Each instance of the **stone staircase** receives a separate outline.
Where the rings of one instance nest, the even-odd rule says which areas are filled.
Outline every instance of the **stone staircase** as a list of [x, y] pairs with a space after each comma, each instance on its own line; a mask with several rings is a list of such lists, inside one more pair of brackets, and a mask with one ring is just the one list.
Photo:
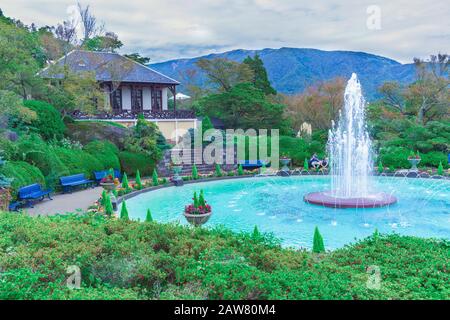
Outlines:
[[[180, 158], [182, 162], [182, 169], [180, 175], [183, 176], [190, 176], [192, 173], [193, 164], [195, 163], [198, 173], [207, 174], [215, 171], [215, 164], [207, 164], [202, 161], [202, 157], [203, 151], [197, 153], [192, 150], [190, 154], [182, 154]], [[173, 149], [171, 150], [166, 150], [161, 161], [158, 163], [157, 167], [158, 175], [162, 177], [168, 177], [172, 175], [169, 168], [171, 164], [172, 152], [175, 158], [182, 153], [178, 150]], [[228, 171], [233, 170], [237, 167], [235, 164], [222, 164], [221, 167], [223, 171]], [[234, 153], [234, 163], [237, 163], [236, 158], [236, 150]], [[223, 163], [225, 163], [226, 158], [226, 154], [224, 152], [223, 159]]]

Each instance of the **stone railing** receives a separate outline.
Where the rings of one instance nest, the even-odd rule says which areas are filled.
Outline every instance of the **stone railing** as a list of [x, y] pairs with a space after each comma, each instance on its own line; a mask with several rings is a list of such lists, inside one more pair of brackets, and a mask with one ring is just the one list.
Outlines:
[[196, 118], [194, 111], [190, 110], [180, 110], [172, 111], [174, 110], [151, 111], [146, 110], [142, 112], [125, 111], [113, 113], [108, 113], [104, 112], [95, 114], [89, 114], [79, 111], [75, 111], [70, 115], [76, 120], [136, 120], [139, 114], [143, 114], [146, 119], [192, 119]]

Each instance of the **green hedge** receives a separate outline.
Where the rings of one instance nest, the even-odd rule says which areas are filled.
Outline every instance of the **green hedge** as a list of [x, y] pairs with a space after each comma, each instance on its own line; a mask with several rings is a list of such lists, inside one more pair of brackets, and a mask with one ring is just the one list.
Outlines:
[[[379, 158], [381, 161], [384, 167], [392, 167], [397, 169], [402, 168], [407, 169], [411, 167], [411, 165], [407, 159], [410, 155], [411, 151], [409, 148], [403, 147], [388, 147], [380, 150]], [[421, 161], [419, 165], [421, 167], [432, 167], [437, 168], [440, 162], [442, 162], [444, 168], [448, 167], [447, 162], [447, 155], [442, 152], [433, 151], [426, 153], [420, 153]]]
[[68, 149], [60, 147], [53, 147], [52, 149], [55, 153], [58, 158], [65, 164], [68, 169], [70, 174], [75, 174], [84, 173], [90, 179], [93, 175], [93, 171], [101, 170], [102, 169], [107, 169], [102, 164], [97, 158], [90, 154], [82, 150], [76, 150]]
[[31, 128], [41, 135], [45, 140], [54, 139], [61, 139], [63, 135], [66, 128], [64, 123], [59, 112], [51, 105], [47, 103], [42, 101], [30, 100], [24, 100], [24, 106], [36, 112], [37, 118], [31, 122]]
[[139, 153], [134, 153], [126, 151], [123, 151], [119, 153], [120, 164], [123, 172], [125, 172], [130, 176], [135, 176], [137, 170], [139, 170], [142, 176], [150, 176], [155, 168], [155, 160], [151, 157], [145, 154]]
[[36, 183], [41, 183], [45, 188], [45, 180], [44, 176], [40, 170], [36, 167], [26, 162], [22, 161], [8, 161], [5, 165], [1, 170], [1, 173], [8, 177], [13, 178], [12, 185], [11, 184], [13, 197], [15, 197], [19, 188], [28, 185]]
[[89, 143], [83, 148], [86, 152], [94, 156], [101, 164], [103, 169], [107, 169], [111, 168], [120, 169], [120, 163], [118, 155], [120, 150], [112, 143], [108, 141], [101, 141], [97, 140]]

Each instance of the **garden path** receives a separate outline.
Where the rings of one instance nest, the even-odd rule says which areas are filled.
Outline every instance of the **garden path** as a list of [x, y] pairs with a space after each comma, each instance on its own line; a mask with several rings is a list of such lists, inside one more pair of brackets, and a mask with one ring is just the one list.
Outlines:
[[63, 214], [68, 213], [85, 212], [94, 202], [100, 198], [103, 188], [99, 187], [93, 188], [66, 194], [58, 194], [52, 195], [53, 201], [47, 198], [43, 201], [35, 204], [33, 208], [27, 208], [23, 210], [32, 216], [43, 215], [41, 216], [50, 215]]

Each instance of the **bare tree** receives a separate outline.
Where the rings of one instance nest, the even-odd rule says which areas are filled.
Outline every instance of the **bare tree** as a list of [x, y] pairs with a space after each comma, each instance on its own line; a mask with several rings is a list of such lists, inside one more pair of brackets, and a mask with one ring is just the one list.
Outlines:
[[78, 4], [78, 8], [80, 15], [81, 20], [83, 27], [83, 42], [84, 42], [93, 37], [103, 34], [104, 30], [104, 25], [103, 23], [99, 23], [96, 17], [92, 14], [90, 10], [90, 6], [88, 5], [84, 8], [79, 2]]

